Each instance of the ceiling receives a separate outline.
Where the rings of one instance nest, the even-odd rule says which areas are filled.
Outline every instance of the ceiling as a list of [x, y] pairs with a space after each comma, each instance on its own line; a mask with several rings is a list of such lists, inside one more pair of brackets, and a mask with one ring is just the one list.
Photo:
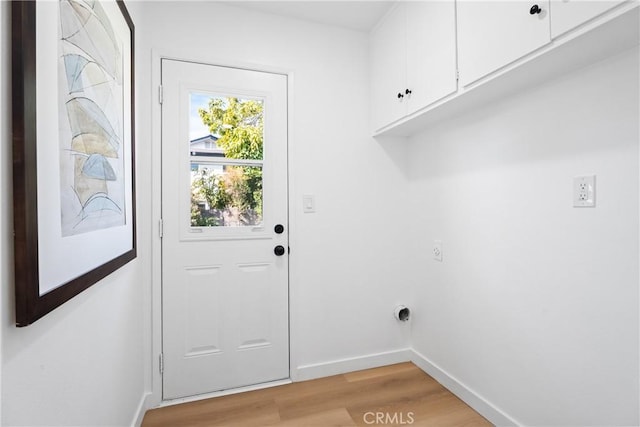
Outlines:
[[324, 24], [346, 28], [359, 31], [369, 31], [389, 9], [394, 2], [393, 0], [362, 0], [358, 1], [346, 0], [316, 0], [312, 1], [300, 0], [277, 1], [265, 0], [261, 1], [227, 0], [226, 3], [236, 6], [273, 14]]

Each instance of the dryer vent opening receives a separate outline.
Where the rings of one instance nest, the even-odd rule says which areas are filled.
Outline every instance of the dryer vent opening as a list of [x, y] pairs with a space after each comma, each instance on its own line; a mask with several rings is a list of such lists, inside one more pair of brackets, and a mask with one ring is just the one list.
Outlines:
[[397, 306], [394, 312], [394, 317], [398, 320], [404, 322], [408, 321], [410, 317], [410, 309], [405, 306]]

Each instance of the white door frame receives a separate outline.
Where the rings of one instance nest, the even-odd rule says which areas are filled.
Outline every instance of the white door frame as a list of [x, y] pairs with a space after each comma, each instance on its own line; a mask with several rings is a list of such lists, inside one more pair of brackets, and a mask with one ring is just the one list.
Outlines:
[[[216, 57], [201, 49], [173, 51], [164, 49], [160, 50], [151, 49], [151, 69], [152, 73], [150, 93], [151, 97], [151, 178], [152, 193], [151, 220], [151, 270], [150, 275], [151, 293], [145, 293], [144, 331], [150, 332], [150, 336], [145, 336], [144, 355], [151, 355], [151, 361], [145, 364], [145, 385], [151, 385], [143, 404], [145, 408], [151, 408], [162, 404], [162, 376], [160, 372], [160, 355], [162, 350], [162, 241], [160, 237], [161, 201], [161, 150], [162, 123], [161, 106], [159, 102], [159, 87], [161, 83], [161, 63], [163, 59], [200, 63], [205, 64], [287, 75], [287, 101], [288, 167], [287, 173], [289, 185], [288, 198], [289, 243], [295, 255], [296, 229], [296, 218], [294, 206], [296, 183], [291, 171], [295, 169], [293, 127], [294, 71], [285, 68], [262, 64], [249, 63], [229, 58]], [[292, 272], [295, 256], [289, 255], [289, 334], [290, 378], [293, 378], [297, 365], [297, 352], [295, 347], [296, 313], [294, 309], [296, 296]], [[210, 397], [209, 395], [201, 395], [192, 399], [186, 398], [163, 402], [169, 404]]]

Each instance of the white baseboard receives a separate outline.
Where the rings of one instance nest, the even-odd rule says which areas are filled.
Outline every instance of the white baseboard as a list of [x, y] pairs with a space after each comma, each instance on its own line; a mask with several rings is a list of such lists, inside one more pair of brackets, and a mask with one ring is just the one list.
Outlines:
[[145, 392], [142, 396], [139, 403], [133, 418], [131, 425], [133, 427], [140, 427], [147, 409], [151, 406], [151, 402], [152, 394], [151, 392]]
[[414, 350], [410, 350], [412, 354], [411, 361], [429, 375], [479, 413], [496, 426], [518, 426], [523, 424], [516, 421], [511, 417], [490, 403], [471, 389], [418, 352]]
[[303, 381], [367, 369], [398, 363], [411, 361], [412, 353], [410, 348], [386, 352], [351, 358], [342, 359], [321, 363], [305, 365], [292, 369], [291, 376], [293, 381]]

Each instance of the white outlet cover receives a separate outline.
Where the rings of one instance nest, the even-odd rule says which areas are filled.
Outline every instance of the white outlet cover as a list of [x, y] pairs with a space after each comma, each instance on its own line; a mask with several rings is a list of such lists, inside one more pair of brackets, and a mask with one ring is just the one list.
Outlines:
[[595, 207], [595, 175], [585, 176], [575, 177], [573, 181], [573, 207]]
[[437, 261], [442, 262], [443, 260], [442, 241], [440, 240], [434, 240], [433, 245], [433, 259]]

